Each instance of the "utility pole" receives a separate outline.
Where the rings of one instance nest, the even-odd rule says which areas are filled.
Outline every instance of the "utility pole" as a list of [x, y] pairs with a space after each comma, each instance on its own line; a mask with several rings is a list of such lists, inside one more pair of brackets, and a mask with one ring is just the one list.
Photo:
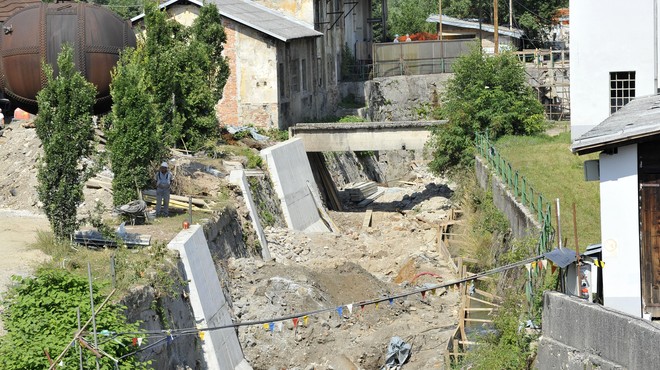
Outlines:
[[493, 4], [494, 24], [494, 53], [496, 56], [499, 52], [499, 46], [498, 15], [498, 0], [493, 0]]
[[439, 0], [439, 10], [438, 17], [439, 15], [438, 26], [438, 38], [441, 42], [443, 38], [443, 34], [442, 15], [442, 0]]
[[509, 0], [509, 29], [512, 30], [513, 28], [513, 0]]

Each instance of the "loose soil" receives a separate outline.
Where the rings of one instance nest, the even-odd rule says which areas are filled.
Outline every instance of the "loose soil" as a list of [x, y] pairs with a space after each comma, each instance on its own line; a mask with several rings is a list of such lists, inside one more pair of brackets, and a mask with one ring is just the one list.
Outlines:
[[[239, 336], [246, 358], [255, 369], [378, 369], [384, 366], [388, 343], [393, 336], [398, 336], [412, 345], [412, 355], [405, 369], [425, 369], [444, 368], [444, 348], [457, 323], [459, 296], [457, 291], [439, 289], [435, 295], [412, 295], [405, 298], [360, 308], [359, 302], [409, 291], [422, 286], [456, 278], [453, 271], [439, 253], [436, 244], [437, 222], [447, 217], [451, 192], [444, 179], [434, 178], [421, 167], [417, 183], [405, 188], [387, 188], [385, 194], [369, 207], [372, 211], [371, 227], [363, 227], [366, 209], [349, 208], [344, 212], [331, 212], [331, 216], [342, 232], [310, 234], [277, 228], [267, 228], [266, 232], [273, 261], [265, 262], [251, 258], [230, 260], [228, 266], [234, 312], [238, 321], [270, 319], [325, 308], [342, 307], [342, 316], [335, 310], [323, 314], [310, 316], [307, 326], [302, 323], [295, 329], [292, 320], [283, 321], [282, 331], [271, 331], [258, 326], [239, 327]], [[440, 278], [424, 275], [411, 282], [420, 271], [438, 274]], [[346, 305], [355, 304], [351, 313]]]

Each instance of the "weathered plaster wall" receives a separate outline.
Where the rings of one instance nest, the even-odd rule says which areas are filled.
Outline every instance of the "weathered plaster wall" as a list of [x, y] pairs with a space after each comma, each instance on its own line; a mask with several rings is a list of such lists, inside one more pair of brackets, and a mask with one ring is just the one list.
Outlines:
[[542, 325], [543, 331], [539, 343], [536, 367], [542, 370], [623, 369], [657, 369], [660, 362], [660, 353], [657, 349], [657, 345], [660, 341], [660, 327], [643, 319], [627, 315], [619, 311], [556, 292], [545, 292], [544, 296]]
[[222, 99], [218, 103], [216, 110], [221, 124], [234, 126], [253, 125], [259, 127], [272, 128], [278, 126], [277, 48], [284, 47], [282, 43], [252, 29], [227, 19], [223, 19], [227, 39], [224, 54], [228, 59], [231, 73], [224, 90]]
[[255, 0], [255, 2], [259, 3], [271, 9], [281, 12], [311, 25], [314, 23], [313, 4], [313, 0]]
[[187, 27], [190, 27], [199, 14], [199, 8], [195, 5], [179, 5], [181, 6], [176, 6], [169, 9], [168, 12], [172, 18], [176, 20], [179, 23]]
[[616, 154], [600, 154], [600, 182], [601, 232], [603, 260], [606, 264], [607, 268], [603, 275], [603, 291], [604, 305], [641, 318], [641, 309], [642, 305], [640, 275], [639, 213], [637, 161], [637, 144], [619, 147]]

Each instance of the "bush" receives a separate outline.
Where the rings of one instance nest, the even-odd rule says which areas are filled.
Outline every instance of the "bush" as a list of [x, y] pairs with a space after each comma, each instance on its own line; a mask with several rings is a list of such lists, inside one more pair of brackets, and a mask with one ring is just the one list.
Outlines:
[[[32, 278], [13, 277], [17, 284], [10, 289], [3, 302], [5, 308], [2, 318], [7, 334], [0, 338], [0, 358], [2, 358], [2, 368], [6, 370], [33, 369], [48, 369], [48, 362], [43, 352], [47, 349], [53, 359], [67, 347], [78, 327], [76, 309], [80, 308], [82, 323], [86, 322], [91, 315], [88, 280], [59, 269], [42, 269]], [[122, 312], [124, 308], [115, 304], [107, 303], [96, 317], [97, 332], [104, 330], [115, 332], [136, 332], [139, 324], [128, 324]], [[134, 351], [132, 336], [120, 336], [108, 341], [101, 335], [98, 348], [116, 358]], [[62, 360], [65, 368], [71, 369], [78, 368], [79, 358], [75, 348], [70, 348]], [[120, 360], [121, 369], [147, 369], [147, 364], [139, 363], [133, 355]], [[83, 349], [83, 362], [85, 368], [90, 369], [95, 367], [95, 357], [89, 350]], [[115, 369], [115, 363], [105, 356], [99, 360], [102, 369]], [[94, 286], [96, 310], [104, 298], [98, 295], [98, 287]], [[89, 343], [93, 344], [90, 325], [83, 337]]]
[[437, 172], [445, 172], [456, 167], [466, 167], [473, 164], [475, 132], [486, 132], [492, 140], [503, 135], [528, 135], [537, 133], [543, 130], [544, 124], [543, 108], [526, 82], [524, 67], [513, 54], [505, 53], [493, 56], [483, 55], [479, 48], [474, 48], [471, 53], [460, 58], [453, 66], [455, 74], [448, 84], [445, 99], [436, 113], [436, 118], [448, 119], [448, 123], [434, 129], [430, 143], [435, 155], [430, 167]]

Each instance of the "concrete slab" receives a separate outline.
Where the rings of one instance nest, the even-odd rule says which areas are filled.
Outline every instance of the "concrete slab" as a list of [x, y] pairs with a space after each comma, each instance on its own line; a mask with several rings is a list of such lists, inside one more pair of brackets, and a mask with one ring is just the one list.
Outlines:
[[230, 181], [240, 187], [244, 199], [254, 228], [259, 240], [261, 248], [262, 260], [267, 261], [271, 259], [267, 241], [259, 217], [256, 206], [255, 206], [249, 184], [247, 180], [246, 171], [244, 170], [233, 170], [230, 174]]
[[[186, 278], [189, 282], [190, 300], [196, 322], [203, 327], [211, 327], [228, 325], [232, 324], [229, 308], [227, 303], [201, 226], [192, 224], [189, 229], [183, 230], [170, 241], [168, 248], [178, 251], [185, 268]], [[209, 331], [202, 344], [207, 369], [211, 370], [230, 369], [236, 369], [240, 365], [244, 369], [244, 358], [236, 332], [233, 328]]]
[[267, 164], [276, 193], [281, 202], [283, 214], [289, 228], [296, 230], [308, 232], [326, 232], [331, 231], [322, 219], [314, 198], [319, 192], [301, 139], [294, 138], [265, 149], [261, 151], [261, 155]]

